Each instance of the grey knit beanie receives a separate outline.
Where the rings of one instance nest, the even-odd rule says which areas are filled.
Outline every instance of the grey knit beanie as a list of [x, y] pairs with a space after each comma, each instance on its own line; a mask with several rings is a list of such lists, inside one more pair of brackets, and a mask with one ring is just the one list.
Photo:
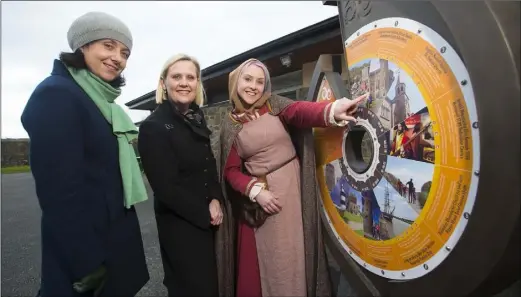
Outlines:
[[89, 12], [76, 19], [72, 24], [67, 33], [67, 37], [69, 45], [73, 51], [74, 51], [86, 44], [96, 40], [105, 39], [114, 39], [124, 44], [131, 52], [132, 48], [132, 36], [130, 30], [122, 21], [115, 17], [106, 13], [100, 12]]

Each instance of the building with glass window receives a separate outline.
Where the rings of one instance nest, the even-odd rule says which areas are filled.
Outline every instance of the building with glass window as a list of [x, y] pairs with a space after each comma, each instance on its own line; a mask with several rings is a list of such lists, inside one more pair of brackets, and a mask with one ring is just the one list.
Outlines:
[[[206, 106], [208, 107], [228, 101], [228, 74], [248, 58], [257, 58], [267, 65], [272, 78], [273, 92], [295, 100], [305, 100], [306, 98], [312, 74], [319, 56], [325, 54], [343, 54], [339, 20], [338, 15], [325, 20], [267, 43], [208, 67], [202, 70], [202, 78], [206, 94]], [[137, 98], [126, 103], [130, 109], [151, 111], [155, 109], [155, 89]], [[332, 61], [332, 70], [345, 69], [345, 63], [339, 59], [339, 61]]]

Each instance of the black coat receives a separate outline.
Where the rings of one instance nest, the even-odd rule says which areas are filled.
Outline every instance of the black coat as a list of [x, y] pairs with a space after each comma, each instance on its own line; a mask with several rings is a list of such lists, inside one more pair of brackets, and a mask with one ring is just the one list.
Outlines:
[[216, 163], [210, 145], [209, 132], [201, 110], [193, 103], [191, 107], [203, 120], [200, 129], [188, 123], [170, 102], [164, 102], [141, 124], [138, 143], [138, 147], [144, 170], [154, 193], [154, 205], [163, 265], [165, 275], [164, 282], [170, 296], [217, 296], [217, 274], [214, 244], [214, 228], [210, 222], [209, 202], [213, 199], [222, 200], [222, 192], [217, 178]]
[[149, 278], [138, 219], [134, 208], [126, 209], [124, 203], [122, 181], [119, 167], [118, 144], [112, 129], [95, 104], [74, 80], [61, 62], [56, 59], [51, 75], [38, 85], [31, 96], [22, 114], [22, 123], [30, 138], [30, 164], [36, 187], [36, 192], [42, 212], [41, 226], [42, 246], [41, 297], [76, 296], [71, 284], [97, 269], [102, 264], [106, 264], [108, 276], [103, 296], [133, 296], [145, 285]]

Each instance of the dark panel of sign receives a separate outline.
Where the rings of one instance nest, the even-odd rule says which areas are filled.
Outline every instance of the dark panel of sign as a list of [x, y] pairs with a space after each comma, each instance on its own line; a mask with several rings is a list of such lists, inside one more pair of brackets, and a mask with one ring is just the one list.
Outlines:
[[514, 240], [519, 229], [520, 195], [519, 153], [520, 149], [519, 89], [519, 47], [519, 3], [501, 1], [490, 5], [484, 2], [338, 1], [347, 73], [324, 72], [320, 60], [313, 76], [308, 98], [333, 102], [343, 97], [355, 97], [368, 93], [368, 98], [359, 106], [356, 125], [343, 128], [314, 129], [317, 155], [317, 180], [322, 194], [323, 218], [329, 245], [347, 277], [360, 294], [400, 296], [425, 295], [467, 295], [476, 290], [497, 292], [517, 277], [500, 272], [519, 269], [517, 261], [504, 261], [518, 259], [519, 242]]

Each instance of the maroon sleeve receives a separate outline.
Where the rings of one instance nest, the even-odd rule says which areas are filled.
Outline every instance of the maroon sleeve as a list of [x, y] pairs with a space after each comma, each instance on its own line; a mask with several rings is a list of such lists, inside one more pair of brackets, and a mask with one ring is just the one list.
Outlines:
[[245, 174], [241, 171], [242, 161], [238, 153], [234, 144], [231, 149], [226, 162], [224, 170], [224, 177], [226, 181], [230, 184], [233, 189], [247, 196], [249, 195], [249, 192], [257, 179], [257, 178], [250, 176]]
[[325, 127], [329, 126], [328, 116], [331, 108], [332, 103], [328, 101], [314, 102], [302, 101], [298, 101], [293, 103], [284, 109], [279, 115], [282, 121], [290, 125], [300, 128], [321, 127]]

